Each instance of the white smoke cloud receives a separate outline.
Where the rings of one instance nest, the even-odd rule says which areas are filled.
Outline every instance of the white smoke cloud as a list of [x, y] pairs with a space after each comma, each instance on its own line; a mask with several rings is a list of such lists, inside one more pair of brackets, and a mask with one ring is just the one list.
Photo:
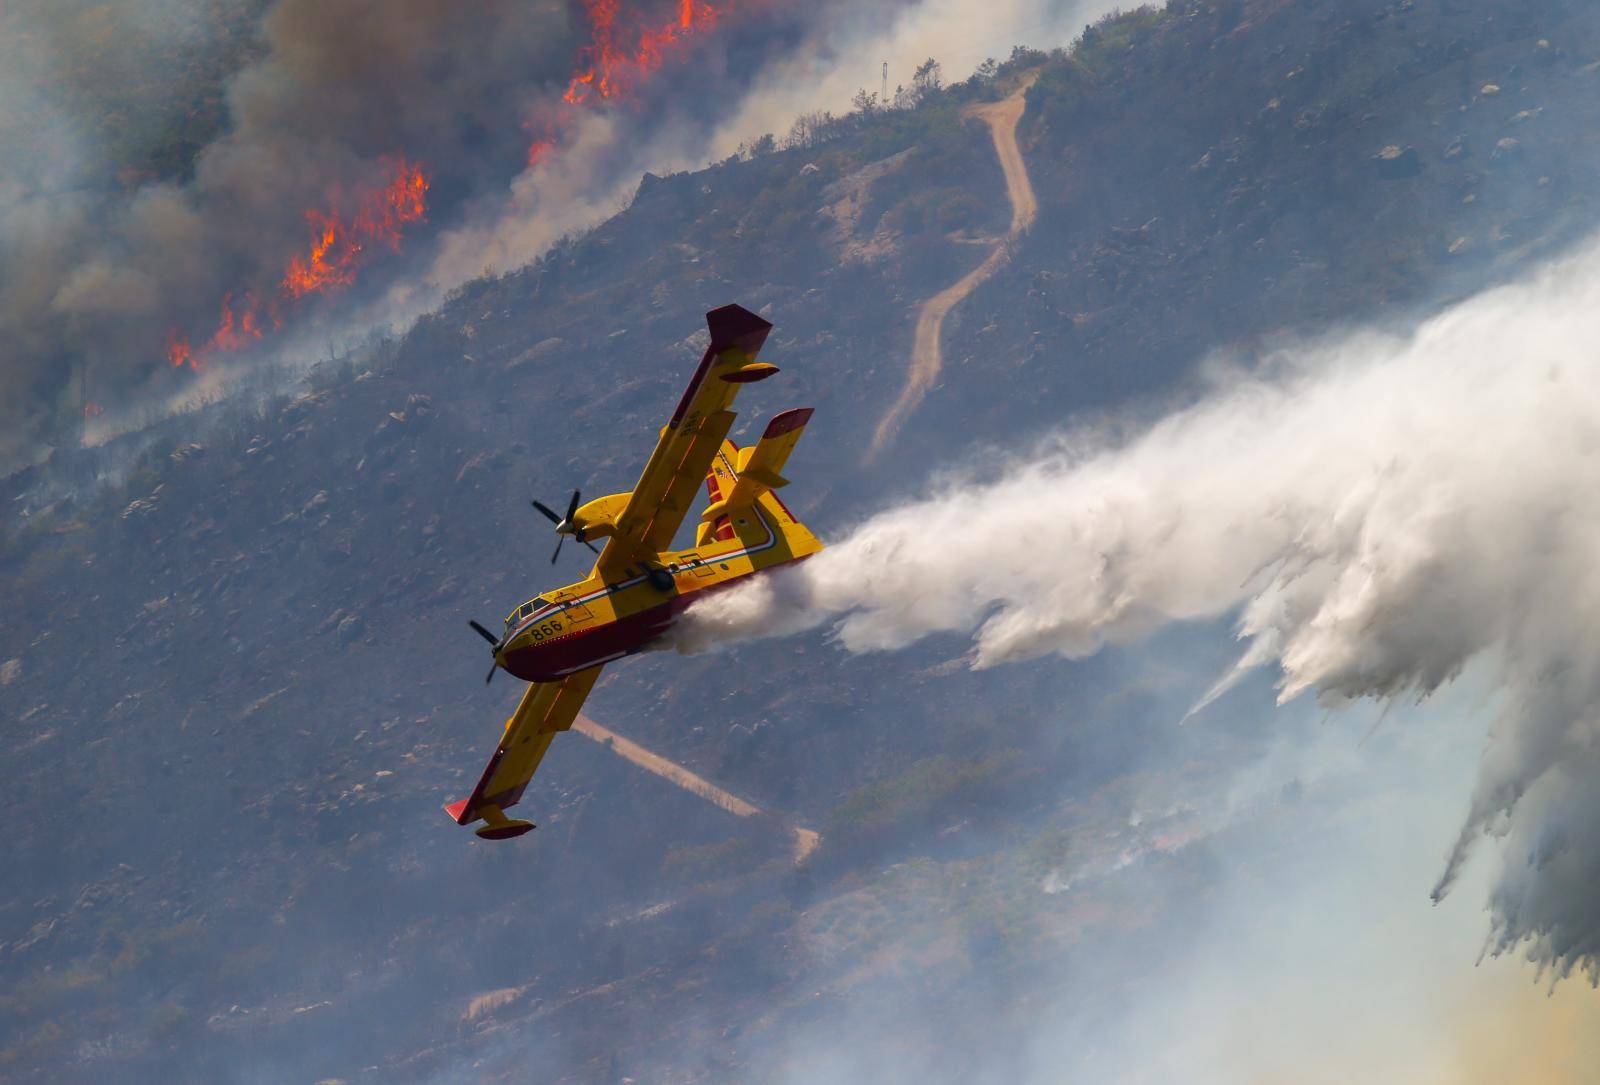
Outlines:
[[885, 511], [806, 564], [692, 607], [682, 629], [682, 648], [834, 621], [839, 643], [853, 652], [893, 649], [935, 632], [971, 632], [974, 668], [1050, 654], [1079, 659], [1176, 622], [1236, 615], [1245, 652], [1197, 709], [1254, 668], [1275, 667], [1282, 702], [1309, 691], [1329, 705], [1429, 697], [1476, 659], [1497, 674], [1502, 713], [1483, 758], [1472, 804], [1434, 893], [1445, 894], [1477, 839], [1505, 834], [1504, 867], [1492, 895], [1495, 952], [1526, 942], [1530, 956], [1564, 971], [1580, 965], [1600, 977], [1600, 807], [1583, 784], [1600, 770], [1600, 507], [1593, 490], [1600, 466], [1600, 246], [1462, 304], [1397, 337], [1367, 332], [1279, 353], [1249, 373], [1222, 378], [1202, 400], [1123, 441], [1079, 433], [1041, 449], [990, 480], [946, 480], [926, 499]]
[[968, 0], [926, 0], [906, 6], [862, 5], [849, 17], [830, 24], [764, 75], [722, 127], [712, 146], [718, 156], [732, 152], [741, 140], [769, 132], [782, 135], [800, 113], [821, 110], [846, 112], [856, 91], [880, 92], [883, 63], [889, 64], [888, 90], [891, 97], [897, 85], [910, 85], [914, 68], [928, 58], [938, 59], [947, 79], [964, 79], [988, 57], [1004, 60], [1018, 44], [1041, 50], [1069, 44], [1087, 24], [1117, 9], [1110, 0], [994, 0], [979, 5]]

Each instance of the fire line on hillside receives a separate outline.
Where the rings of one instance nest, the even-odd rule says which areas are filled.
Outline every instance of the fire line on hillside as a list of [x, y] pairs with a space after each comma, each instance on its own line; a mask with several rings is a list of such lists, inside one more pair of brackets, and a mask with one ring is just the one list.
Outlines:
[[[389, 173], [385, 184], [361, 193], [347, 218], [337, 208], [308, 210], [303, 214], [313, 231], [307, 250], [289, 259], [275, 293], [264, 297], [252, 290], [228, 292], [222, 299], [216, 330], [197, 347], [178, 329], [169, 331], [165, 353], [171, 367], [201, 371], [217, 356], [246, 348], [282, 326], [285, 307], [310, 295], [341, 290], [355, 283], [361, 270], [380, 246], [398, 253], [407, 227], [426, 221], [430, 176], [422, 164], [399, 156], [383, 159]], [[590, 41], [578, 51], [574, 72], [553, 113], [524, 127], [539, 134], [530, 142], [525, 165], [531, 169], [559, 151], [562, 138], [577, 117], [575, 107], [628, 98], [693, 36], [712, 30], [731, 7], [697, 0], [676, 0], [673, 14], [663, 22], [649, 22], [639, 11], [626, 12], [620, 0], [583, 0], [591, 30]]]

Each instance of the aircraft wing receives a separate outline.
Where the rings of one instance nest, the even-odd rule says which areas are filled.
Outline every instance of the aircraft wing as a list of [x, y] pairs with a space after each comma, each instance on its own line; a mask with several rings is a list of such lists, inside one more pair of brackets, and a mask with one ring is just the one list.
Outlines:
[[775, 374], [778, 368], [756, 360], [772, 324], [737, 305], [727, 305], [706, 314], [712, 340], [652, 453], [641, 477], [616, 520], [616, 528], [599, 560], [599, 568], [618, 567], [669, 548], [736, 416], [730, 409], [740, 386]]
[[[458, 824], [466, 825], [481, 818], [490, 821], [490, 828], [506, 824], [502, 811], [518, 802], [556, 734], [570, 728], [603, 667], [597, 665], [555, 682], [529, 684], [515, 712], [507, 721], [503, 737], [470, 797], [448, 805], [444, 808]], [[520, 832], [532, 826], [521, 825]]]

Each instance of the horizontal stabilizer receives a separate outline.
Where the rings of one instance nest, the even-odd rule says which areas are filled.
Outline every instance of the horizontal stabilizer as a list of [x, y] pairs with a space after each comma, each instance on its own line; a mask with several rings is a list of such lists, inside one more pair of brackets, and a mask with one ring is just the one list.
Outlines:
[[714, 487], [713, 500], [700, 519], [707, 524], [716, 524], [734, 511], [751, 506], [761, 494], [787, 485], [788, 480], [782, 476], [781, 471], [814, 411], [810, 408], [799, 408], [784, 412], [773, 418], [756, 446], [736, 451], [734, 455], [731, 485], [725, 485], [729, 480], [720, 477], [722, 472], [714, 471], [722, 485]]

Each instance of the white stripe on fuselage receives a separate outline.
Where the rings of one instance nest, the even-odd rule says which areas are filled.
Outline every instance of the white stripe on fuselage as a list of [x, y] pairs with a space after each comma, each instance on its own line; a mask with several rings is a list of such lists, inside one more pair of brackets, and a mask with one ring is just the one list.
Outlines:
[[[608, 585], [578, 598], [548, 605], [536, 611], [516, 626], [513, 632], [504, 639], [506, 644], [529, 627], [537, 624], [551, 615], [574, 606], [586, 604], [607, 595], [622, 591], [649, 579], [646, 574]], [[753, 512], [768, 532], [768, 539], [759, 545], [708, 557], [703, 557], [677, 566], [677, 570], [686, 571], [739, 557], [757, 554], [777, 545], [778, 533], [767, 519], [758, 505], [752, 505]], [[719, 452], [719, 458], [732, 470], [724, 454]]]

